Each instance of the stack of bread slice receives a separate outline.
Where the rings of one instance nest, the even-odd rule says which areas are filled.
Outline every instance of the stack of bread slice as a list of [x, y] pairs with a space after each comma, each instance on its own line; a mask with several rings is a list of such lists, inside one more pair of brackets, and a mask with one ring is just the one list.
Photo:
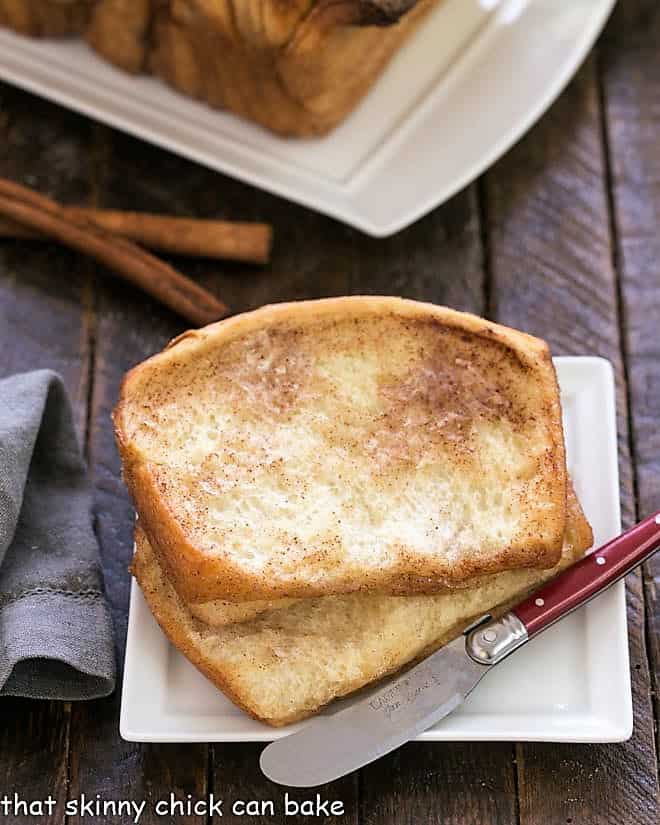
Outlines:
[[579, 558], [592, 543], [591, 531], [567, 477], [558, 386], [547, 346], [536, 338], [451, 309], [394, 298], [354, 297], [269, 306], [178, 337], [166, 350], [133, 369], [126, 378], [114, 416], [125, 479], [137, 508], [136, 550], [132, 568], [152, 612], [171, 641], [233, 701], [258, 719], [278, 726], [308, 716], [329, 702], [397, 671], [449, 641], [479, 615], [501, 611]]

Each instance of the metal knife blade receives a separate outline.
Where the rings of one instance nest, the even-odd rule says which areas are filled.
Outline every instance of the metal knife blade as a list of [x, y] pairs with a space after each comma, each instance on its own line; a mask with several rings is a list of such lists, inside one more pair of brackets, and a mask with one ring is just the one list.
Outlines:
[[466, 652], [466, 637], [462, 635], [405, 673], [374, 692], [331, 715], [315, 719], [298, 732], [269, 744], [261, 754], [260, 765], [264, 774], [275, 783], [296, 787], [313, 787], [336, 779], [392, 751], [452, 712], [469, 694], [492, 665], [476, 663]]

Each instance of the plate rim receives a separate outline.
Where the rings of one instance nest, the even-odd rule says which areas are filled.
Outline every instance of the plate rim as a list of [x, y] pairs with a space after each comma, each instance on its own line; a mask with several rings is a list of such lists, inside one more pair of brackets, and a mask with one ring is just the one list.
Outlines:
[[[582, 610], [591, 611], [607, 606], [607, 614], [616, 647], [609, 658], [609, 679], [616, 682], [616, 709], [609, 708], [610, 717], [595, 716], [589, 712], [577, 716], [578, 720], [567, 737], [565, 727], [553, 729], [550, 713], [544, 714], [549, 721], [541, 732], [526, 723], [525, 714], [507, 714], [519, 722], [502, 728], [477, 728], [454, 734], [435, 727], [417, 737], [416, 742], [465, 741], [523, 741], [605, 743], [626, 741], [633, 733], [633, 713], [628, 641], [628, 631], [625, 586], [623, 579], [595, 601], [585, 606]], [[164, 677], [169, 643], [151, 616], [134, 579], [131, 585], [119, 728], [121, 738], [131, 742], [267, 742], [288, 734], [288, 729], [266, 728], [248, 732], [209, 732], [208, 727], [217, 717], [196, 717], [188, 729], [162, 730], [172, 716], [158, 709], [159, 702], [152, 700], [147, 709], [134, 705], [134, 698], [140, 667], [146, 661], [145, 654], [158, 655], [161, 661], [160, 681], [156, 687], [164, 697], [166, 681]], [[621, 527], [614, 370], [609, 360], [596, 356], [565, 356], [553, 359], [557, 367], [577, 365], [590, 371], [593, 380], [599, 382], [603, 397], [603, 420], [609, 439], [605, 456], [611, 486], [612, 524], [619, 532]], [[140, 649], [140, 634], [144, 632], [144, 618], [153, 620], [152, 629], [160, 640], [160, 651]], [[534, 718], [543, 718], [541, 714], [530, 714]], [[492, 720], [494, 714], [482, 714]]]

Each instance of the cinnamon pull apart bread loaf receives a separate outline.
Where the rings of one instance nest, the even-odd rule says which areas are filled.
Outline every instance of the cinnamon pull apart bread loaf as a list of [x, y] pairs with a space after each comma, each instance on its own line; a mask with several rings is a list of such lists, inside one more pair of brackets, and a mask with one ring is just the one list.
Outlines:
[[153, 72], [180, 91], [217, 107], [228, 109], [282, 134], [299, 136], [323, 134], [340, 122], [359, 102], [393, 54], [437, 0], [0, 0], [0, 22], [28, 34], [55, 35], [86, 33], [89, 43], [105, 58], [128, 72]]
[[559, 562], [566, 523], [566, 472], [558, 386], [546, 344], [530, 336], [451, 309], [396, 298], [352, 297], [269, 306], [180, 336], [166, 350], [133, 369], [124, 381], [114, 418], [125, 478], [149, 541], [163, 559], [174, 587], [190, 604], [218, 600], [240, 602], [320, 596], [358, 591], [405, 594], [434, 593], [472, 583], [476, 577], [517, 568], [551, 568]]
[[569, 487], [566, 531], [558, 564], [548, 570], [516, 570], [486, 577], [476, 586], [437, 596], [389, 596], [374, 594], [354, 594], [302, 600], [283, 609], [266, 611], [251, 620], [215, 628], [197, 619], [172, 586], [159, 557], [139, 528], [136, 533], [136, 551], [132, 569], [154, 616], [174, 645], [233, 701], [257, 719], [278, 726], [309, 716], [335, 698], [347, 695], [427, 655], [461, 633], [468, 624], [485, 613], [499, 615], [545, 581], [579, 559], [592, 542], [592, 534], [574, 494]]

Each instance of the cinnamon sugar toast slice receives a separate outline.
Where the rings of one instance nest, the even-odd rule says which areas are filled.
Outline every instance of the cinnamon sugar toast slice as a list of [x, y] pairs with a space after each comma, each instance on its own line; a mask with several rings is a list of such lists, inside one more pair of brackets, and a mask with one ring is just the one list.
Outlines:
[[178, 337], [167, 349], [132, 370], [124, 382], [114, 418], [125, 478], [149, 540], [162, 554], [175, 587], [189, 603], [223, 599], [233, 602], [320, 596], [350, 592], [429, 593], [466, 585], [476, 577], [517, 568], [551, 568], [559, 561], [566, 522], [566, 471], [558, 387], [547, 345], [528, 335], [446, 308], [396, 298], [354, 297], [269, 306]]

